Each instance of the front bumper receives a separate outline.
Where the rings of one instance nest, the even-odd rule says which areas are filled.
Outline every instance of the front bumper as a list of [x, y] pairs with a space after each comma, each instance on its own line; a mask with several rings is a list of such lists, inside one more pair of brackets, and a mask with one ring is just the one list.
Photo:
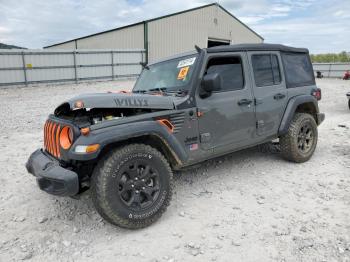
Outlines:
[[317, 115], [317, 124], [319, 125], [323, 122], [325, 118], [325, 114], [323, 113], [317, 113], [316, 117]]
[[47, 156], [40, 148], [34, 152], [30, 156], [26, 165], [27, 171], [33, 175], [37, 178], [38, 185], [40, 189], [50, 194], [61, 196], [72, 196], [76, 195], [79, 191], [79, 181], [77, 173], [70, 170], [64, 168], [59, 165], [59, 162]]

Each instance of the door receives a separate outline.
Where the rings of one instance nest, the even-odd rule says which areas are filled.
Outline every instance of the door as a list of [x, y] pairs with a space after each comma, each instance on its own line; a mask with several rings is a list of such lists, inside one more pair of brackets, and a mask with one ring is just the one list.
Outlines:
[[287, 101], [287, 92], [281, 60], [279, 52], [249, 52], [248, 54], [252, 68], [251, 72], [253, 80], [253, 90], [256, 108], [257, 134], [264, 137], [276, 135], [282, 118]]
[[204, 149], [217, 149], [217, 152], [229, 150], [235, 147], [243, 146], [249, 143], [249, 141], [255, 134], [255, 122], [254, 103], [251, 90], [248, 71], [246, 69], [249, 65], [247, 61], [247, 57], [245, 53], [238, 53], [234, 55], [230, 54], [209, 56], [207, 60], [208, 61], [203, 71], [203, 75], [208, 74], [218, 73], [221, 79], [221, 89], [212, 93], [206, 97], [197, 96], [198, 118], [201, 146]]

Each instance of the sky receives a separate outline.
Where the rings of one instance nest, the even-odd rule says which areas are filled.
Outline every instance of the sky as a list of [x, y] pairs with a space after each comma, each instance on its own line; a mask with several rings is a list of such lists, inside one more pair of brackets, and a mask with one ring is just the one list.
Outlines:
[[[0, 43], [12, 44], [29, 48], [37, 48], [114, 28], [203, 5], [214, 2], [202, 0], [171, 1], [165, 0], [35, 0], [0, 0]], [[350, 51], [350, 0], [238, 0], [220, 0], [220, 4], [258, 33], [264, 37], [266, 43], [279, 43], [299, 47], [308, 47], [313, 54], [320, 53]]]

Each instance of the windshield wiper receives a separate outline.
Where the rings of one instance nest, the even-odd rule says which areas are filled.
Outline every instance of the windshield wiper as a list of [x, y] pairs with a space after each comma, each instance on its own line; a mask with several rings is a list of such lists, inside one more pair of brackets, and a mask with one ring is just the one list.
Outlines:
[[161, 87], [163, 88], [155, 88], [143, 90], [136, 90], [132, 92], [135, 93], [140, 93], [144, 94], [149, 93], [153, 93], [159, 91], [161, 93], [166, 93], [167, 88], [165, 87]]
[[155, 88], [144, 90], [136, 90], [132, 92], [135, 93], [143, 93], [141, 94], [149, 93], [153, 93], [158, 91], [159, 92], [163, 94], [168, 94], [183, 95], [187, 95], [188, 91], [189, 90], [182, 89], [174, 90], [168, 90], [168, 88], [164, 87], [160, 87], [162, 88]]
[[169, 90], [166, 92], [170, 94], [183, 95], [187, 95], [188, 91], [188, 90], [183, 89], [179, 89], [177, 90]]
[[135, 90], [131, 92], [135, 93], [145, 93], [148, 91], [146, 90]]
[[162, 87], [160, 88], [153, 88], [146, 91], [152, 92], [157, 91], [164, 93], [162, 92], [166, 92], [167, 88], [166, 87]]

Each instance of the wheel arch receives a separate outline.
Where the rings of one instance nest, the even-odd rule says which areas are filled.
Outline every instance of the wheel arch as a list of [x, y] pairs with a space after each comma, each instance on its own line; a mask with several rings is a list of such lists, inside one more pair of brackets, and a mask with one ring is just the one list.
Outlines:
[[85, 155], [74, 153], [72, 149], [70, 152], [70, 158], [75, 160], [88, 161], [93, 160], [95, 161], [100, 159], [114, 148], [133, 143], [137, 143], [149, 145], [155, 148], [161, 152], [169, 162], [172, 167], [182, 166], [188, 157], [187, 153], [179, 141], [167, 128], [155, 121], [144, 121], [140, 122], [137, 122], [124, 125], [119, 125], [98, 130], [95, 131], [88, 136], [80, 136], [73, 146], [72, 148], [77, 145], [92, 144], [100, 144], [100, 150], [97, 152], [90, 155]]
[[289, 101], [281, 121], [278, 134], [282, 135], [287, 133], [291, 122], [296, 112], [297, 113], [307, 113], [313, 116], [317, 124], [320, 124], [317, 115], [319, 112], [318, 104], [316, 98], [311, 95], [299, 95], [301, 96], [292, 97]]
[[98, 156], [98, 160], [102, 158], [112, 150], [116, 148], [124, 146], [130, 144], [143, 144], [148, 145], [156, 149], [161, 153], [162, 153], [169, 163], [172, 168], [175, 168], [182, 165], [183, 162], [176, 153], [167, 142], [166, 140], [158, 135], [154, 134], [147, 134], [129, 138], [127, 139], [110, 143], [104, 146]]

